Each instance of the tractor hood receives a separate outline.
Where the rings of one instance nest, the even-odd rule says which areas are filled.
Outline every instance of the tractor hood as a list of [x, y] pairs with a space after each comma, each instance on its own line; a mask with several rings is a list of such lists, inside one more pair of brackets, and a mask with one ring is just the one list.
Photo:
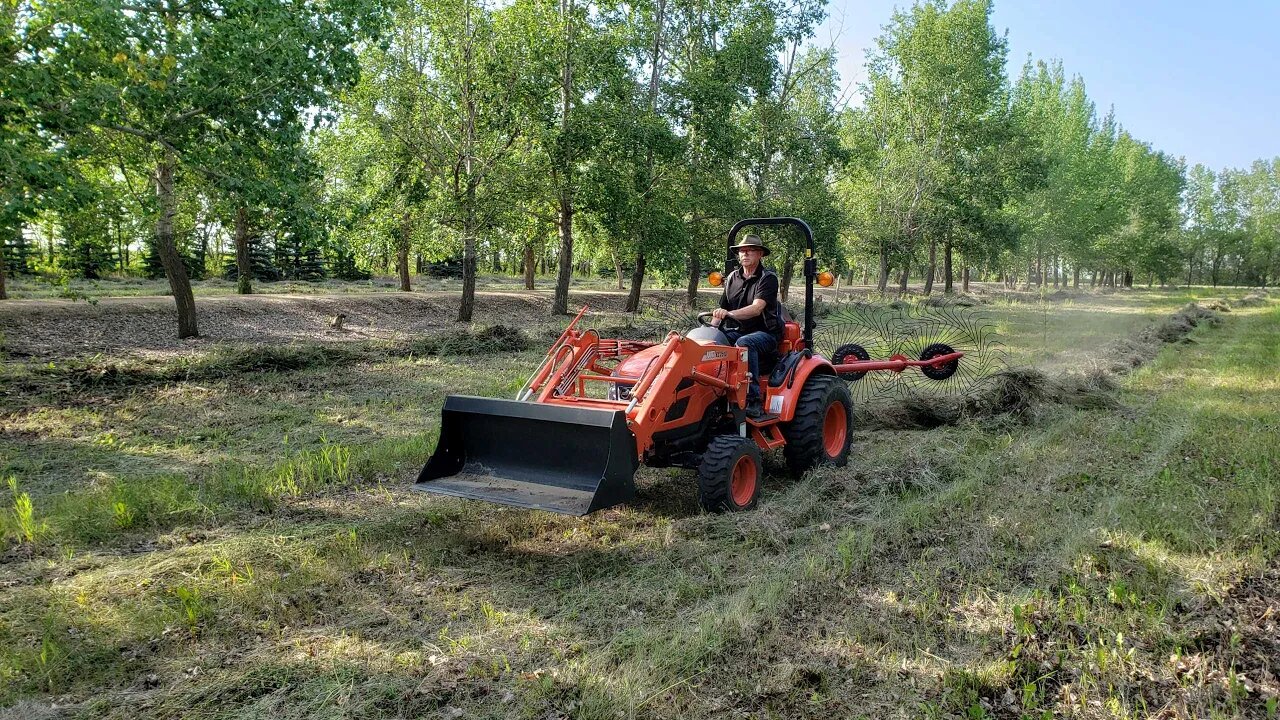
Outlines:
[[[616, 376], [635, 378], [640, 378], [651, 363], [656, 361], [663, 351], [663, 344], [658, 344], [641, 351], [621, 361], [614, 369], [612, 374]], [[716, 328], [708, 327], [699, 327], [689, 332], [686, 337], [702, 345], [711, 346], [733, 346], [727, 336]], [[704, 358], [705, 364], [698, 369], [711, 374], [718, 374], [719, 363], [724, 360], [724, 356]]]

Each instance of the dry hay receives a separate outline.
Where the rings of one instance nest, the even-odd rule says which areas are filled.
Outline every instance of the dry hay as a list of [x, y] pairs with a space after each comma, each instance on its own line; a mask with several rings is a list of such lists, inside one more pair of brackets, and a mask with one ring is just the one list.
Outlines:
[[[336, 344], [373, 341], [400, 342], [468, 326], [457, 322], [459, 295], [455, 292], [385, 292], [298, 296], [264, 295], [197, 297], [196, 308], [201, 337], [181, 340], [176, 337], [176, 311], [172, 297], [103, 298], [94, 304], [61, 300], [25, 300], [0, 303], [0, 332], [4, 339], [4, 351], [14, 357], [53, 358], [85, 357], [97, 354], [132, 355], [152, 360], [215, 350], [222, 346], [247, 343], [281, 345], [304, 343]], [[541, 326], [563, 328], [565, 317], [550, 315], [550, 293], [477, 292], [473, 322], [482, 325], [522, 322], [524, 328], [537, 336]], [[626, 295], [602, 292], [571, 292], [570, 308], [590, 307], [592, 314], [621, 312]], [[666, 293], [645, 293], [644, 305], [659, 303]], [[344, 315], [341, 330], [331, 327], [334, 316]]]
[[1261, 698], [1280, 696], [1280, 570], [1280, 564], [1274, 561], [1256, 574], [1245, 576], [1216, 602], [1204, 605], [1179, 619], [1188, 636], [1187, 649], [1179, 662], [1178, 674], [1200, 680], [1195, 686], [1224, 694], [1230, 691], [1232, 679], [1246, 686], [1250, 692]]
[[1220, 299], [1213, 299], [1206, 302], [1203, 306], [1206, 309], [1218, 312], [1231, 312], [1231, 304], [1224, 298]]
[[390, 357], [410, 357], [432, 355], [461, 356], [520, 352], [534, 348], [536, 341], [521, 329], [500, 324], [484, 328], [463, 328], [434, 333], [407, 341], [377, 341], [360, 344], [320, 344], [310, 343], [274, 344], [222, 343], [205, 353], [180, 356], [161, 362], [128, 358], [108, 360], [99, 356], [66, 359], [58, 363], [32, 364], [6, 379], [10, 387], [23, 392], [75, 392], [84, 388], [117, 387], [155, 383], [217, 379], [258, 372], [286, 372], [312, 368], [344, 366], [377, 361]]
[[1110, 372], [1116, 374], [1123, 374], [1129, 372], [1151, 360], [1162, 345], [1138, 338], [1123, 338], [1106, 345], [1101, 356], [1103, 365]]
[[1185, 341], [1188, 333], [1202, 322], [1217, 326], [1222, 320], [1218, 313], [1192, 303], [1134, 337], [1118, 341], [1109, 346], [1103, 354], [1108, 360], [1104, 368], [1084, 373], [1071, 373], [1050, 377], [1033, 368], [1012, 368], [988, 376], [957, 395], [937, 395], [924, 392], [928, 385], [919, 385], [896, 401], [864, 404], [859, 407], [858, 424], [866, 428], [925, 430], [966, 421], [1004, 417], [1018, 421], [1034, 419], [1037, 409], [1046, 405], [1065, 405], [1082, 408], [1117, 409], [1122, 407], [1112, 392], [1118, 387], [1114, 375], [1126, 373], [1152, 359], [1164, 344]]
[[923, 300], [922, 304], [932, 307], [961, 307], [966, 308], [975, 307], [988, 301], [977, 297], [966, 295], [943, 295], [941, 296], [930, 296]]
[[1265, 305], [1268, 300], [1268, 295], [1263, 291], [1256, 291], [1247, 295], [1236, 303], [1241, 307], [1255, 307]]
[[871, 428], [916, 429], [928, 429], [959, 423], [963, 420], [1008, 415], [1015, 417], [1024, 417], [1046, 397], [1048, 379], [1041, 371], [1030, 368], [1015, 368], [996, 373], [970, 392], [956, 396], [932, 396], [913, 393], [892, 404], [877, 404], [868, 406], [859, 413], [858, 425]]
[[1165, 343], [1173, 343], [1181, 340], [1197, 326], [1203, 322], [1207, 322], [1210, 326], [1215, 326], [1221, 323], [1221, 317], [1217, 312], [1204, 308], [1193, 302], [1159, 323], [1148, 331], [1148, 335], [1155, 340]]

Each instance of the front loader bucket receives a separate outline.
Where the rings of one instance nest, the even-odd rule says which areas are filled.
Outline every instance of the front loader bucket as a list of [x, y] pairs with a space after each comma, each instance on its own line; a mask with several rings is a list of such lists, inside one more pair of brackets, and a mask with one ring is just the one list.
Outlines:
[[636, 439], [627, 428], [624, 413], [619, 411], [453, 395], [445, 399], [439, 443], [413, 487], [425, 491], [580, 516], [633, 499], [634, 495], [633, 475], [637, 468]]

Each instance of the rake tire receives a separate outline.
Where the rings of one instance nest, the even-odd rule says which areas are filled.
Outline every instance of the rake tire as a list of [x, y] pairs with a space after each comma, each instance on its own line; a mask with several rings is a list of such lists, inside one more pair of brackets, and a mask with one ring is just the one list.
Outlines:
[[737, 435], [717, 435], [710, 441], [698, 469], [699, 500], [703, 509], [711, 513], [747, 511], [754, 508], [759, 498], [763, 470], [760, 451], [755, 442]]
[[815, 467], [822, 466], [844, 467], [847, 463], [850, 451], [853, 424], [852, 417], [852, 402], [848, 388], [844, 381], [834, 376], [822, 375], [808, 377], [800, 392], [793, 420], [781, 426], [786, 443], [783, 449], [786, 462], [791, 472], [798, 476]]
[[[955, 360], [939, 366], [922, 366], [920, 369], [925, 376], [936, 381], [947, 380], [958, 370], [959, 360]], [[928, 346], [921, 352], [920, 359], [924, 361], [950, 354], [955, 351], [948, 345], [940, 343], [935, 343]]]

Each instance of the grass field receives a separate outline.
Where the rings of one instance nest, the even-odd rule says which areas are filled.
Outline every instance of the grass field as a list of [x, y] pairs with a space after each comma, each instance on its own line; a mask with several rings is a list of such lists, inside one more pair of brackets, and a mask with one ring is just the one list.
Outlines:
[[[1274, 447], [1280, 432], [1280, 303], [1230, 311], [1218, 327], [1203, 325], [1118, 381], [1106, 402], [1082, 406], [1044, 402], [1025, 416], [977, 418], [930, 431], [859, 431], [849, 467], [787, 480], [776, 458], [759, 510], [739, 515], [702, 515], [688, 472], [644, 470], [637, 502], [578, 519], [425, 496], [408, 489], [432, 447], [446, 393], [511, 396], [542, 356], [543, 337], [497, 351], [474, 337], [420, 344], [206, 348], [193, 357], [107, 370], [104, 358], [49, 364], [36, 357], [9, 362], [0, 381], [0, 476], [10, 480], [0, 575], [0, 717], [190, 718], [435, 717], [549, 718], [890, 717], [1276, 717], [1280, 691], [1280, 471]], [[1105, 363], [1107, 349], [1196, 299], [1222, 296], [1192, 291], [1086, 295], [1062, 302], [996, 303], [984, 307], [1012, 362], [1056, 373]]]

